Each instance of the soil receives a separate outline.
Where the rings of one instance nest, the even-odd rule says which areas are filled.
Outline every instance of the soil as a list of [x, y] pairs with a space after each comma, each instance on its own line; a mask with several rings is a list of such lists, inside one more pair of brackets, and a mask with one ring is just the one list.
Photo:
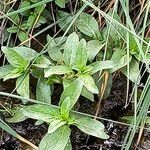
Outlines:
[[[107, 140], [102, 140], [85, 134], [76, 128], [71, 126], [72, 130], [71, 139], [73, 150], [120, 150], [123, 143], [123, 140], [127, 131], [127, 126], [126, 126], [108, 121], [104, 121], [100, 120], [105, 124], [106, 130], [106, 131], [110, 136], [111, 137]], [[101, 109], [99, 112], [99, 116], [105, 118], [117, 121], [120, 121], [121, 117], [127, 115], [131, 110], [130, 106], [128, 106], [125, 110], [124, 106], [126, 97], [126, 79], [123, 75], [115, 77], [113, 81], [113, 85], [112, 90], [110, 95], [107, 99], [102, 101], [102, 104]], [[47, 131], [47, 125], [43, 124], [39, 126], [34, 126], [35, 120], [34, 120], [29, 119], [25, 121], [20, 123], [14, 124], [10, 124], [10, 125], [16, 132], [36, 145], [39, 145], [40, 141]], [[25, 144], [20, 142], [18, 140], [7, 133], [1, 130], [0, 131], [1, 138], [0, 145], [0, 150], [32, 150], [32, 148]], [[95, 108], [97, 102], [91, 102], [81, 97], [79, 103], [79, 111], [90, 114], [94, 114]], [[141, 144], [137, 149], [140, 150], [146, 150], [150, 149], [150, 134], [146, 131], [144, 131]], [[0, 91], [11, 91], [12, 86], [7, 86], [10, 84], [12, 85], [11, 81], [7, 84], [0, 84]], [[1, 99], [5, 100], [5, 104], [6, 106], [8, 100], [12, 101], [11, 100], [10, 98], [6, 100], [6, 98], [2, 97], [0, 97]], [[58, 91], [56, 93], [60, 92], [62, 88], [58, 86], [56, 91]], [[59, 97], [59, 95], [54, 95], [55, 98]]]

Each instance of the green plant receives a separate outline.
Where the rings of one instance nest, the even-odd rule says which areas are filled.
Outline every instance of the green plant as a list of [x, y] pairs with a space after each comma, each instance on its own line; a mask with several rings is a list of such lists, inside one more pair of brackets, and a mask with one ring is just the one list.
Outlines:
[[[81, 95], [82, 95], [91, 100], [93, 100], [91, 98], [93, 94], [97, 94], [100, 92], [99, 91], [92, 76], [93, 75], [99, 71], [105, 69], [109, 69], [114, 67], [112, 66], [114, 66], [112, 61], [99, 61], [92, 63], [91, 63], [94, 59], [97, 54], [102, 48], [105, 44], [102, 44], [97, 41], [92, 40], [87, 43], [86, 43], [85, 39], [83, 39], [79, 40], [79, 36], [75, 33], [73, 33], [69, 35], [63, 48], [64, 49], [63, 53], [61, 52], [62, 46], [57, 46], [54, 40], [52, 41], [50, 36], [48, 36], [48, 41], [51, 41], [49, 44], [48, 49], [49, 55], [52, 60], [56, 63], [48, 68], [45, 69], [45, 77], [49, 77], [49, 81], [56, 79], [60, 79], [58, 81], [63, 83], [64, 89], [69, 85], [69, 83], [76, 79], [79, 79], [79, 83], [83, 86], [84, 86], [82, 92], [81, 90]], [[91, 52], [94, 47], [97, 51], [94, 53]]]
[[[102, 99], [106, 99], [110, 93], [116, 72], [122, 72], [128, 78], [127, 85], [126, 108], [132, 98], [134, 102], [134, 117], [129, 116], [126, 120], [129, 120], [131, 125], [124, 141], [123, 149], [130, 149], [131, 143], [139, 125], [144, 126], [145, 123], [149, 122], [149, 117], [147, 117], [147, 113], [149, 106], [148, 100], [149, 92], [149, 78], [140, 99], [137, 97], [140, 80], [142, 76], [141, 72], [141, 66], [147, 67], [145, 71], [149, 70], [150, 57], [149, 53], [150, 49], [149, 42], [149, 38], [144, 38], [147, 29], [150, 23], [147, 20], [150, 6], [148, 1], [144, 1], [135, 7], [135, 9], [142, 5], [140, 11], [139, 16], [133, 15], [137, 20], [131, 19], [130, 8], [133, 2], [125, 1], [96, 1], [84, 0], [80, 1], [58, 0], [22, 0], [17, 2], [10, 1], [0, 2], [1, 15], [0, 20], [4, 36], [0, 41], [1, 45], [8, 45], [1, 48], [4, 55], [3, 65], [0, 69], [0, 78], [4, 81], [11, 79], [16, 79], [16, 86], [12, 93], [15, 91], [22, 97], [16, 95], [0, 92], [0, 95], [13, 97], [23, 101], [22, 102], [7, 109], [1, 104], [2, 108], [0, 111], [5, 112], [5, 108], [11, 115], [9, 118], [5, 116], [5, 121], [11, 123], [17, 123], [30, 118], [37, 120], [35, 125], [39, 125], [45, 122], [49, 126], [46, 134], [41, 141], [39, 147], [41, 150], [52, 149], [56, 150], [61, 149], [68, 150], [72, 149], [70, 137], [71, 130], [70, 126], [76, 126], [82, 131], [90, 135], [107, 140], [108, 136], [104, 131], [104, 127], [102, 123], [77, 111], [76, 105], [80, 96], [81, 95], [87, 99], [94, 101], [94, 94], [98, 95], [99, 101], [97, 104], [95, 116], [92, 118], [97, 118]], [[7, 132], [36, 149], [38, 149], [36, 146], [21, 137], [0, 118], [0, 127]], [[62, 84], [64, 88], [59, 99], [53, 98], [60, 106], [52, 105], [53, 101], [51, 97], [55, 89], [55, 84]], [[35, 37], [48, 30], [47, 43], [44, 47], [44, 39], [39, 41]], [[32, 38], [43, 47], [42, 51], [38, 54], [36, 49], [28, 48], [34, 46]], [[131, 94], [131, 98], [129, 98], [129, 80], [132, 81], [133, 90]], [[35, 81], [34, 86], [30, 88], [33, 78]], [[28, 97], [35, 97], [36, 101]], [[88, 5], [93, 9], [87, 8]], [[137, 30], [140, 26], [140, 31]], [[141, 21], [139, 19], [141, 14]], [[19, 46], [15, 47], [17, 43]]]
[[[31, 28], [37, 28], [42, 24], [46, 23], [46, 21], [45, 17], [43, 17], [42, 13], [44, 10], [46, 5], [41, 5], [39, 6], [34, 8], [34, 10], [29, 10], [22, 12], [19, 13], [21, 14], [13, 15], [9, 18], [11, 19], [13, 23], [11, 27], [7, 28], [7, 31], [10, 33], [17, 33], [17, 36], [21, 42], [22, 42], [28, 39], [29, 38], [29, 34], [33, 29]], [[30, 6], [31, 5], [36, 3], [38, 1], [36, 0], [27, 1], [29, 0], [24, 0], [20, 3], [20, 7], [18, 8], [22, 9]]]
[[[29, 81], [30, 65], [31, 61], [36, 57], [37, 57], [38, 53], [37, 52], [30, 48], [24, 47], [15, 47], [11, 48], [7, 47], [2, 47], [2, 51], [5, 55], [9, 64], [0, 67], [0, 79], [4, 79], [2, 80], [5, 81], [9, 79], [12, 79], [17, 78], [16, 83], [16, 89], [19, 95], [29, 98], [30, 93], [29, 90]], [[36, 67], [43, 68], [48, 66], [52, 63], [46, 58], [47, 57], [41, 56], [33, 63], [33, 68], [34, 66]], [[41, 60], [42, 58], [42, 62]]]
[[[55, 108], [51, 106], [36, 104], [27, 106], [23, 106], [17, 107], [17, 109], [12, 110], [13, 117], [11, 118], [7, 118], [7, 122], [14, 122], [12, 123], [23, 121], [28, 118], [30, 118], [38, 120], [38, 122], [36, 122], [37, 125], [42, 123], [45, 122], [49, 125], [47, 134], [43, 137], [39, 146], [40, 150], [57, 149], [55, 150], [62, 149], [60, 150], [68, 149], [65, 147], [69, 147], [69, 149], [71, 149], [71, 145], [69, 137], [72, 130], [68, 127], [71, 125], [75, 125], [76, 126], [82, 131], [90, 135], [95, 136], [99, 138], [106, 139], [109, 137], [104, 131], [104, 125], [100, 122], [94, 119], [92, 119], [83, 115], [78, 114], [74, 112], [71, 112], [71, 110], [80, 95], [79, 93], [82, 91], [82, 86], [79, 80], [80, 79], [77, 79], [70, 84], [68, 86], [63, 92], [61, 96], [59, 106], [60, 104], [60, 108]], [[69, 92], [68, 94], [68, 90], [69, 88]]]

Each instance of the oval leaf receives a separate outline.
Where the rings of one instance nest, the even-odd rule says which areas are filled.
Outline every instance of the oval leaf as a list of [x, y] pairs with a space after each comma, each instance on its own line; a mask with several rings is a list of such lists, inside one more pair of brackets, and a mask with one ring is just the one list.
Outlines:
[[91, 37], [95, 36], [95, 33], [98, 33], [99, 31], [98, 23], [97, 22], [93, 16], [86, 13], [84, 13], [82, 12], [78, 18], [77, 17], [76, 24], [77, 28], [83, 33], [88, 36]]
[[96, 120], [89, 117], [82, 116], [78, 115], [76, 115], [75, 118], [74, 122], [75, 121], [74, 125], [78, 127], [79, 129], [87, 134], [103, 139], [108, 139], [109, 137], [104, 131], [104, 125], [100, 122]]
[[17, 68], [22, 68], [26, 69], [28, 67], [29, 63], [30, 62], [26, 60], [20, 55], [15, 51], [14, 52], [13, 48], [5, 47], [3, 45], [2, 50], [2, 51], [5, 55], [9, 63], [13, 66]]
[[70, 98], [70, 111], [74, 105], [77, 101], [82, 91], [83, 83], [80, 79], [76, 79], [76, 80], [69, 84], [65, 89], [61, 95], [60, 100], [60, 104], [59, 102], [60, 106], [64, 100], [68, 97]]
[[39, 147], [40, 150], [64, 150], [68, 142], [70, 135], [71, 131], [69, 127], [65, 125], [59, 128], [54, 132], [50, 134], [46, 134], [41, 141]]
[[64, 50], [63, 58], [66, 65], [70, 66], [74, 63], [77, 49], [79, 44], [79, 37], [75, 32], [71, 34], [70, 34], [67, 39]]
[[60, 127], [66, 124], [67, 122], [59, 119], [59, 120], [56, 119], [52, 121], [49, 126], [48, 130], [48, 134], [50, 134], [54, 132]]
[[45, 102], [49, 104], [51, 103], [51, 92], [50, 85], [47, 84], [47, 80], [43, 78], [39, 78], [37, 83], [36, 90], [36, 99], [39, 101]]
[[29, 89], [29, 74], [26, 75], [26, 74], [22, 76], [17, 79], [16, 84], [17, 93], [24, 97], [29, 98], [29, 92], [30, 94]]
[[93, 77], [87, 74], [83, 74], [85, 75], [80, 75], [80, 79], [82, 80], [85, 87], [91, 92], [97, 94], [99, 93], [98, 89], [95, 83], [93, 78], [91, 78]]
[[58, 65], [60, 66], [55, 66], [51, 67], [46, 71], [45, 72], [45, 77], [48, 77], [55, 74], [60, 75], [72, 72], [72, 69], [70, 67], [63, 65]]
[[21, 109], [23, 114], [28, 117], [34, 119], [39, 120], [50, 123], [50, 122], [56, 118], [60, 115], [60, 111], [57, 109], [50, 106], [36, 104], [34, 105], [26, 106]]

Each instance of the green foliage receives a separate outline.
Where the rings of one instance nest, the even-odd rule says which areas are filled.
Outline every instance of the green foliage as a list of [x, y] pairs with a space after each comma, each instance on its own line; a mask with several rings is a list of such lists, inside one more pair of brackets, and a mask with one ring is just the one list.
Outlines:
[[[66, 9], [68, 4], [74, 6], [69, 0], [50, 0], [35, 6], [41, 0], [22, 0], [18, 6], [18, 13], [13, 14], [14, 10], [10, 10], [10, 14], [7, 15], [11, 21], [8, 27], [4, 31], [5, 38], [3, 39], [5, 43], [8, 40], [12, 43], [24, 42], [21, 45], [27, 40], [26, 46], [10, 47], [6, 46], [2, 46], [1, 49], [7, 61], [0, 68], [0, 78], [4, 81], [11, 79], [16, 79], [16, 86], [15, 91], [20, 95], [28, 99], [32, 96], [36, 98], [38, 104], [29, 103], [27, 106], [27, 101], [22, 100], [23, 104], [11, 109], [11, 116], [10, 116], [4, 120], [10, 123], [17, 123], [30, 118], [37, 120], [35, 125], [39, 125], [45, 122], [48, 124], [48, 131], [41, 141], [39, 147], [40, 150], [71, 150], [72, 148], [70, 137], [71, 132], [70, 125], [73, 125], [80, 129], [84, 133], [103, 139], [108, 139], [109, 137], [104, 131], [104, 125], [100, 122], [78, 112], [71, 110], [76, 109], [76, 105], [81, 95], [89, 100], [94, 101], [94, 95], [104, 90], [101, 98], [106, 99], [110, 94], [113, 81], [113, 73], [120, 71], [134, 83], [139, 84], [140, 78], [139, 62], [146, 63], [139, 49], [139, 44], [132, 33], [126, 34], [125, 29], [118, 24], [122, 24], [122, 20], [116, 11], [109, 11], [107, 16], [103, 15], [106, 20], [106, 24], [103, 29], [99, 30], [99, 23], [103, 26], [103, 19], [98, 23], [96, 17], [97, 13], [90, 14], [91, 10], [86, 13], [79, 10], [77, 3], [74, 10], [70, 12]], [[61, 28], [60, 32], [52, 37], [52, 32], [47, 37], [47, 43], [40, 53], [32, 49], [32, 41], [27, 39], [37, 30], [33, 30], [36, 28], [39, 33], [36, 36], [41, 32], [42, 24], [48, 23], [48, 31], [51, 22], [54, 23], [54, 31]], [[55, 89], [55, 84], [63, 84], [63, 89], [57, 106], [51, 105], [51, 100], [53, 103], [52, 95]], [[141, 47], [145, 56], [146, 60], [150, 65], [150, 60], [149, 47], [142, 41]], [[18, 135], [2, 120], [0, 120], [0, 127], [11, 134], [17, 137]], [[35, 92], [30, 91], [30, 80], [35, 80]], [[50, 5], [45, 6], [47, 2], [51, 2], [51, 6], [55, 6], [57, 10], [51, 10], [51, 15], [48, 9]], [[9, 39], [9, 33], [16, 35], [16, 40], [10, 37]], [[112, 19], [111, 21], [106, 17], [110, 15]], [[79, 6], [83, 4], [80, 1]], [[57, 102], [59, 99], [53, 99]], [[48, 11], [50, 14], [45, 15]], [[61, 35], [63, 31], [65, 34]], [[13, 45], [8, 43], [7, 43], [7, 45]], [[70, 22], [72, 25], [70, 28]], [[36, 7], [31, 7], [33, 5]]]
[[[45, 18], [42, 15], [43, 10], [44, 10], [46, 5], [43, 4], [43, 5], [38, 6], [33, 9], [34, 10], [29, 9], [25, 11], [21, 12], [15, 16], [15, 15], [10, 17], [13, 21], [14, 24], [11, 24], [13, 25], [6, 30], [10, 33], [16, 33], [18, 37], [18, 39], [22, 42], [26, 41], [29, 37], [29, 31], [32, 30], [32, 27], [37, 28], [40, 26], [42, 25], [40, 24], [45, 24], [47, 22]], [[30, 7], [31, 5], [37, 2], [38, 1], [30, 0], [22, 0], [20, 4], [19, 10], [20, 9], [22, 9]]]
[[41, 141], [40, 146], [39, 144], [39, 149], [42, 150], [64, 150], [68, 142], [70, 134], [71, 131], [67, 125], [65, 125], [59, 128], [54, 132], [50, 134], [46, 134]]
[[44, 78], [40, 77], [38, 80], [36, 88], [36, 98], [38, 101], [42, 101], [47, 103], [50, 104], [51, 102], [51, 89], [49, 84], [48, 86], [47, 80]]
[[100, 138], [104, 139], [108, 139], [109, 137], [108, 135], [104, 133], [104, 125], [100, 122], [94, 119], [88, 118], [89, 117], [85, 117], [78, 115], [75, 116], [74, 125], [76, 126], [82, 131], [90, 135]]
[[94, 17], [89, 14], [85, 13], [82, 12], [76, 21], [76, 25], [79, 30], [84, 34], [90, 37], [96, 37], [96, 33], [100, 32], [99, 31], [98, 23], [97, 22]]

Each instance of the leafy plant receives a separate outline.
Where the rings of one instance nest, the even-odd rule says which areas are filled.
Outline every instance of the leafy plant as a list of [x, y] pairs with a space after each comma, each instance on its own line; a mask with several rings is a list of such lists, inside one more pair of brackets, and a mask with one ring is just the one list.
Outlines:
[[[0, 67], [0, 79], [4, 79], [2, 80], [5, 81], [9, 79], [12, 79], [17, 78], [16, 83], [16, 89], [19, 95], [29, 98], [30, 93], [29, 90], [29, 81], [30, 65], [31, 61], [39, 54], [37, 52], [30, 48], [24, 47], [14, 47], [12, 48], [2, 46], [2, 51], [5, 55], [9, 64]], [[42, 56], [40, 57], [39, 57], [35, 63], [33, 63], [33, 66], [36, 66], [40, 68], [44, 68], [50, 65], [51, 63], [46, 57]], [[36, 99], [40, 99], [38, 95]], [[42, 84], [40, 80], [38, 83], [41, 84]], [[42, 61], [40, 61], [41, 57], [42, 57]], [[44, 60], [44, 64], [43, 66], [43, 62]], [[43, 86], [44, 87], [45, 83]]]
[[[63, 48], [63, 54], [61, 51], [61, 47], [60, 49], [58, 45], [57, 47], [54, 41], [50, 41], [48, 49], [50, 57], [54, 60], [52, 61], [57, 61], [56, 65], [50, 67], [45, 69], [44, 73], [46, 78], [49, 77], [55, 76], [56, 78], [56, 74], [59, 78], [61, 78], [64, 88], [67, 88], [67, 85], [71, 82], [76, 79], [78, 79], [79, 84], [83, 85], [84, 86], [83, 90], [81, 94], [87, 97], [87, 98], [92, 97], [87, 95], [87, 93], [92, 94], [98, 94], [99, 92], [97, 87], [92, 76], [94, 74], [101, 70], [113, 68], [113, 62], [111, 61], [96, 61], [98, 62], [87, 64], [93, 60], [98, 52], [104, 45], [99, 43], [98, 41], [93, 41], [93, 40], [88, 43], [86, 43], [85, 39], [83, 39], [79, 40], [79, 37], [75, 32], [69, 35]], [[94, 48], [98, 50], [94, 53], [90, 53], [92, 48]], [[56, 58], [54, 54], [59, 53], [56, 55], [60, 58]], [[52, 50], [55, 50], [55, 53], [52, 53]]]
[[[104, 125], [100, 122], [96, 120], [89, 117], [84, 116], [78, 113], [72, 112], [71, 111], [71, 110], [78, 98], [79, 98], [80, 94], [77, 95], [76, 93], [80, 93], [82, 90], [82, 86], [79, 81], [79, 79], [77, 79], [70, 84], [68, 86], [63, 92], [61, 96], [59, 106], [60, 104], [60, 108], [58, 108], [51, 106], [37, 104], [26, 106], [19, 107], [19, 109], [17, 109], [17, 113], [14, 113], [14, 114], [13, 118], [7, 118], [7, 121], [14, 122], [22, 121], [28, 118], [30, 118], [45, 122], [49, 125], [48, 130], [48, 131], [41, 141], [39, 148], [41, 150], [48, 150], [52, 148], [58, 150], [58, 148], [62, 150], [64, 150], [68, 146], [71, 150], [71, 145], [69, 137], [70, 137], [71, 130], [69, 127], [70, 125], [74, 125], [76, 126], [82, 131], [90, 135], [95, 136], [102, 139], [108, 139], [109, 136], [104, 132]], [[69, 93], [68, 94], [68, 89], [70, 89]]]
[[[29, 10], [22, 12], [19, 14], [12, 16], [11, 15], [11, 20], [13, 20], [13, 23], [11, 27], [7, 28], [7, 31], [10, 33], [17, 33], [17, 35], [20, 41], [22, 42], [28, 39], [29, 37], [29, 33], [33, 26], [33, 28], [35, 28], [39, 27], [42, 24], [46, 23], [46, 19], [40, 14], [44, 11], [46, 5], [43, 5], [36, 7], [33, 11]], [[22, 8], [28, 7], [33, 4], [37, 2], [36, 0], [23, 0], [20, 4], [20, 9], [24, 9]]]

